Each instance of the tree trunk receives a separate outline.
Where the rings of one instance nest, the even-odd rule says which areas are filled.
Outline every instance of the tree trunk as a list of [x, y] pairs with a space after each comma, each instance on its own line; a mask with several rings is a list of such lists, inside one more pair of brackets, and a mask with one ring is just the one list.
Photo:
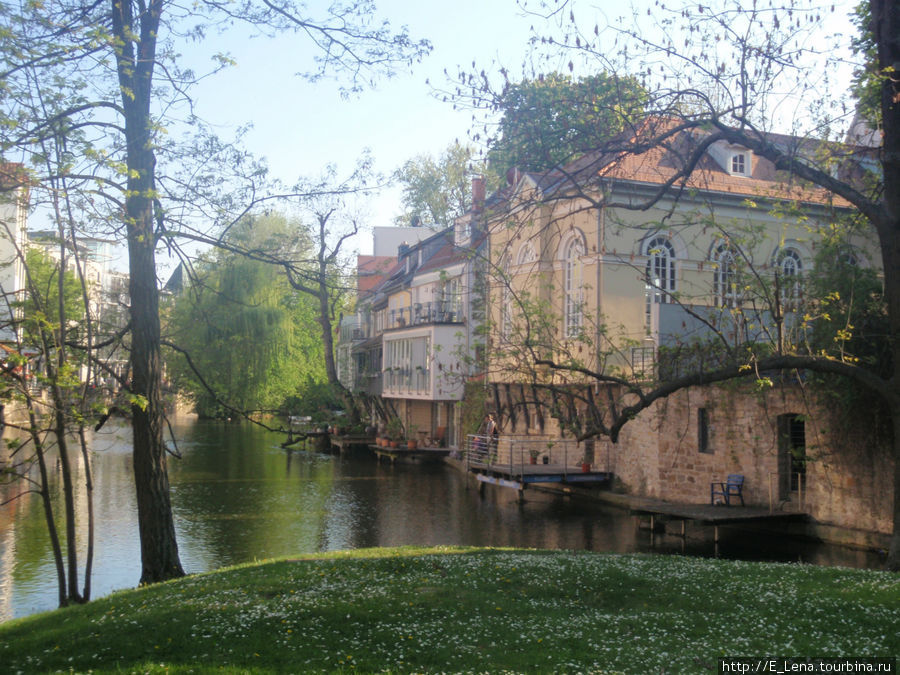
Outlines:
[[[128, 235], [132, 337], [131, 354], [132, 392], [138, 398], [132, 406], [133, 422], [133, 454], [142, 560], [141, 584], [152, 583], [184, 575], [179, 559], [170, 501], [163, 430], [164, 411], [162, 407], [161, 384], [160, 329], [151, 200], [137, 196], [128, 200], [129, 218]], [[140, 173], [146, 176], [152, 169], [152, 152], [146, 150], [139, 153], [144, 159]], [[132, 189], [132, 194], [147, 194], [148, 187]]]
[[133, 457], [142, 563], [141, 584], [151, 583], [185, 575], [179, 559], [170, 501], [163, 430], [164, 412], [162, 408], [159, 303], [156, 273], [153, 198], [155, 162], [150, 107], [156, 40], [160, 26], [161, 0], [152, 0], [135, 18], [130, 0], [111, 0], [118, 76], [122, 92], [128, 176], [125, 221], [128, 243], [130, 281], [129, 285], [132, 340], [130, 359], [132, 379]]
[[881, 106], [883, 131], [881, 157], [883, 173], [883, 205], [881, 222], [875, 222], [881, 245], [885, 292], [892, 345], [892, 371], [888, 375], [894, 395], [889, 404], [892, 417], [894, 474], [894, 529], [887, 564], [890, 569], [900, 570], [900, 388], [897, 381], [897, 370], [900, 365], [900, 86], [895, 71], [900, 58], [900, 4], [895, 0], [871, 0], [872, 30], [878, 50], [878, 68], [883, 77]]
[[893, 438], [892, 442], [894, 470], [893, 491], [893, 529], [886, 564], [886, 568], [892, 571], [900, 571], [900, 405], [894, 404], [891, 408]]

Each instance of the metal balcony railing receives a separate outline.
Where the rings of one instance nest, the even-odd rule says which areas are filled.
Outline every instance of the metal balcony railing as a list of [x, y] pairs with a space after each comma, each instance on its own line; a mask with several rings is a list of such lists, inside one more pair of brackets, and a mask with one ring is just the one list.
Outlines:
[[387, 328], [399, 328], [409, 326], [438, 323], [463, 323], [464, 319], [461, 302], [447, 300], [433, 302], [417, 303], [410, 307], [406, 307], [390, 310], [387, 318], [388, 324]]
[[587, 443], [579, 443], [573, 439], [539, 439], [502, 436], [495, 440], [485, 435], [467, 435], [463, 450], [466, 466], [494, 466], [503, 469], [513, 476], [526, 474], [525, 466], [536, 465], [546, 465], [549, 471], [565, 474], [582, 472], [582, 464], [589, 458], [589, 464], [594, 464], [593, 450], [588, 450], [586, 455]]

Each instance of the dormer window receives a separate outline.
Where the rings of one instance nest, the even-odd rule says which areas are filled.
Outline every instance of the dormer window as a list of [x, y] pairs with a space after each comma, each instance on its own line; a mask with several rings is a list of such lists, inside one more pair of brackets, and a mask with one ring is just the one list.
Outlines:
[[749, 163], [750, 165], [748, 154], [744, 152], [735, 152], [731, 158], [731, 174], [744, 176], [749, 175]]
[[468, 245], [471, 234], [470, 225], [470, 219], [466, 216], [458, 219], [455, 224], [455, 246], [460, 247]]

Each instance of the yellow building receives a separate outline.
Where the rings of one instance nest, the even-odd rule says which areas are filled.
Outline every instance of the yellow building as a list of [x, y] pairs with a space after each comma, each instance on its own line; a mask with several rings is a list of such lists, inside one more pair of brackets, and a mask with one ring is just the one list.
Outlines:
[[[553, 463], [584, 464], [613, 475], [628, 492], [691, 504], [710, 500], [710, 482], [729, 474], [745, 474], [747, 503], [803, 510], [825, 523], [886, 533], [890, 528], [890, 453], [843, 434], [835, 418], [803, 388], [803, 374], [763, 394], [739, 385], [692, 387], [659, 399], [622, 428], [616, 444], [603, 434], [628, 405], [674, 377], [734, 362], [737, 347], [753, 343], [772, 349], [799, 344], [812, 319], [804, 313], [804, 281], [828, 232], [851, 213], [849, 206], [823, 191], [805, 185], [746, 148], [716, 141], [697, 130], [676, 131], [666, 120], [651, 120], [613, 151], [589, 155], [568, 166], [541, 174], [510, 172], [502, 206], [489, 214], [490, 284], [487, 396], [501, 426], [500, 461], [521, 461], [535, 447]], [[872, 239], [863, 231], [846, 238], [836, 254], [847, 262], [879, 271], [880, 257]], [[791, 137], [770, 135], [767, 141], [796, 149], [797, 157], [824, 150]], [[644, 135], [667, 140], [645, 144]]]

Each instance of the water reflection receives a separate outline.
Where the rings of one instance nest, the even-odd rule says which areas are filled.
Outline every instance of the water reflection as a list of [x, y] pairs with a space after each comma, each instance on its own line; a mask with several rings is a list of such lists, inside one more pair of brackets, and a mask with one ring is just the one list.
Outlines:
[[[475, 488], [467, 489], [464, 475], [440, 465], [380, 465], [369, 457], [336, 457], [299, 450], [287, 452], [279, 446], [282, 438], [254, 427], [213, 423], [184, 423], [175, 427], [182, 459], [169, 461], [172, 498], [181, 557], [186, 570], [195, 573], [242, 562], [328, 550], [378, 546], [459, 544], [609, 551], [656, 551], [711, 555], [713, 551], [709, 528], [689, 527], [687, 542], [669, 534], [652, 536], [625, 513], [529, 489], [525, 504], [517, 504], [513, 490], [488, 488], [482, 498]], [[92, 440], [98, 525], [93, 583], [95, 597], [136, 584], [139, 574], [139, 554], [130, 449], [130, 430], [123, 426], [106, 428]], [[56, 607], [55, 574], [39, 501], [28, 497], [0, 509], [0, 620]], [[876, 566], [880, 562], [872, 554], [760, 536], [730, 535], [725, 531], [720, 550], [727, 557], [780, 559], [858, 566]]]

